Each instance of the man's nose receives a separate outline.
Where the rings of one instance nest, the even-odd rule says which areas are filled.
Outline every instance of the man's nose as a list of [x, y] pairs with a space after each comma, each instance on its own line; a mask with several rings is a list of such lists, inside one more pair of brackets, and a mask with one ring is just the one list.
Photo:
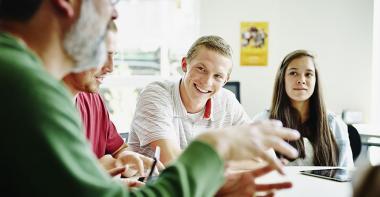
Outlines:
[[108, 57], [107, 61], [102, 68], [102, 71], [105, 73], [112, 73], [113, 71], [114, 66], [113, 63], [113, 59], [112, 57]]
[[206, 84], [206, 87], [211, 87], [213, 82], [213, 77], [210, 75], [209, 75], [203, 79], [205, 80], [203, 82], [205, 86]]
[[115, 10], [115, 6], [112, 7], [111, 19], [114, 20], [118, 18], [118, 13], [116, 9]]

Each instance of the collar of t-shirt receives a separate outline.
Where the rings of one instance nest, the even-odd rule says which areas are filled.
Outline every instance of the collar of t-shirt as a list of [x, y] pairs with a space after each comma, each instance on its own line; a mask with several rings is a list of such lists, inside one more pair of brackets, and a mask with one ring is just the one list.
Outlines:
[[[174, 98], [175, 106], [182, 108], [174, 111], [179, 113], [175, 115], [182, 117], [187, 117], [193, 119], [193, 116], [189, 113], [187, 111], [181, 99], [180, 95], [180, 91], [179, 89], [182, 78], [175, 84], [174, 93]], [[209, 120], [213, 121], [212, 108], [212, 98], [211, 98], [209, 99], [208, 99], [205, 106], [200, 112], [203, 112], [203, 119], [205, 120]], [[196, 114], [198, 114], [197, 112]]]
[[187, 111], [187, 117], [188, 117], [194, 121], [200, 120], [203, 119], [208, 120], [210, 119], [211, 107], [211, 100], [209, 99], [206, 103], [205, 107], [199, 112], [195, 113], [188, 113]]
[[202, 119], [204, 114], [204, 107], [202, 110], [196, 113], [187, 113], [187, 117], [191, 119], [193, 121], [197, 121]]

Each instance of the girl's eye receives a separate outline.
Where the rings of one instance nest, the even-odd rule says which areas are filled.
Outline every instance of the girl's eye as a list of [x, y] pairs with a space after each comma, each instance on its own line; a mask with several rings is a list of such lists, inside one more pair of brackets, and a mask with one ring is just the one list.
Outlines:
[[297, 75], [297, 73], [293, 71], [288, 74], [292, 76], [293, 76]]

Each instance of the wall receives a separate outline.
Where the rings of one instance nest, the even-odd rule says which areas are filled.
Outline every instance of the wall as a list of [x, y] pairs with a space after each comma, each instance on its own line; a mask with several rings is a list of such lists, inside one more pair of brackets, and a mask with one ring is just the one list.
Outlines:
[[[252, 116], [270, 106], [275, 72], [282, 58], [290, 51], [302, 48], [310, 50], [317, 54], [317, 61], [321, 75], [323, 89], [328, 109], [340, 114], [343, 109], [359, 110], [363, 112], [365, 121], [369, 120], [371, 97], [372, 44], [373, 0], [268, 0], [264, 1], [256, 0], [198, 0], [200, 16], [199, 20], [200, 30], [200, 35], [215, 34], [222, 36], [231, 44], [234, 50], [234, 60], [235, 66], [232, 76], [232, 80], [239, 80], [241, 84], [242, 103], [248, 113]], [[239, 63], [240, 21], [269, 21], [269, 52], [268, 67], [241, 67]]]
[[371, 122], [379, 127], [380, 127], [380, 55], [380, 5], [380, 1], [374, 1], [374, 10], [373, 31], [373, 50], [372, 55], [373, 53], [373, 57], [372, 85], [373, 83], [372, 89], [373, 97], [372, 95], [371, 111], [372, 109], [371, 118]]

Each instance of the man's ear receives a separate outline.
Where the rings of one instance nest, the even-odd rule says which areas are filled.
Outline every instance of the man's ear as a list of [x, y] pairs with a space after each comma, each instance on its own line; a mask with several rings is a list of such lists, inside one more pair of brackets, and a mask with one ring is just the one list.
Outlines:
[[74, 1], [72, 0], [51, 0], [53, 7], [61, 13], [70, 18], [74, 17], [74, 6], [73, 8]]
[[182, 60], [181, 64], [182, 70], [185, 74], [187, 71], [187, 64], [186, 57], [183, 57]]

